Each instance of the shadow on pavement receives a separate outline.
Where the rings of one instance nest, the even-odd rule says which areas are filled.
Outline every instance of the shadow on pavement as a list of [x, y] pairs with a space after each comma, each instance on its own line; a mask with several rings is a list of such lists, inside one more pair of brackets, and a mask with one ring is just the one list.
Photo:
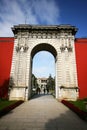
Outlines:
[[45, 97], [49, 95], [52, 95], [50, 94], [38, 94], [34, 95], [31, 99], [31, 100], [37, 98]]
[[86, 130], [87, 128], [87, 122], [79, 118], [75, 113], [71, 112], [71, 110], [67, 110], [66, 112], [60, 114], [59, 117], [53, 119], [49, 119], [49, 120], [45, 125], [45, 130]]

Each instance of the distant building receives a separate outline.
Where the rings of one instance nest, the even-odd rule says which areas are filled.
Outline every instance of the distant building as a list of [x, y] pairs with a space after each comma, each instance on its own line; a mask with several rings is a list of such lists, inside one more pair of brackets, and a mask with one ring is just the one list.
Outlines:
[[37, 82], [38, 86], [42, 89], [47, 87], [47, 82], [48, 78], [37, 78]]

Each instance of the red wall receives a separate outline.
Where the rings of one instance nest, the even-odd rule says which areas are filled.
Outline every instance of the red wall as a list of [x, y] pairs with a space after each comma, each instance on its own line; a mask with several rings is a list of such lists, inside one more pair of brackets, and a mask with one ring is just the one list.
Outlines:
[[14, 42], [14, 38], [0, 38], [0, 97], [7, 97], [8, 93], [8, 86], [10, 74], [11, 63], [12, 59], [13, 48]]
[[80, 39], [76, 39], [75, 43], [76, 57], [77, 69], [78, 79], [79, 93], [79, 98], [83, 98], [87, 97], [87, 39], [82, 39], [78, 38]]

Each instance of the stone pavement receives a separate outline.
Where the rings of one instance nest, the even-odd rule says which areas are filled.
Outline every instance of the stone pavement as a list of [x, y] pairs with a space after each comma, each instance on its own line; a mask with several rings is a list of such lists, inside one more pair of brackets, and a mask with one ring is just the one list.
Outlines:
[[62, 104], [55, 99], [50, 95], [39, 95], [41, 96], [36, 96], [32, 99], [22, 104], [16, 108], [6, 115], [1, 118], [0, 119], [0, 130], [87, 130], [87, 122], [81, 119], [74, 113]]

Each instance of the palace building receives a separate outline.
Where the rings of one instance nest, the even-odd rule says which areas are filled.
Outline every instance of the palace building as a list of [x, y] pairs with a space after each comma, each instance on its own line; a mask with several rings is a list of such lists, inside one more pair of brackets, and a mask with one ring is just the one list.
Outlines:
[[47, 82], [48, 78], [37, 78], [37, 83], [40, 88], [46, 88], [47, 86]]

